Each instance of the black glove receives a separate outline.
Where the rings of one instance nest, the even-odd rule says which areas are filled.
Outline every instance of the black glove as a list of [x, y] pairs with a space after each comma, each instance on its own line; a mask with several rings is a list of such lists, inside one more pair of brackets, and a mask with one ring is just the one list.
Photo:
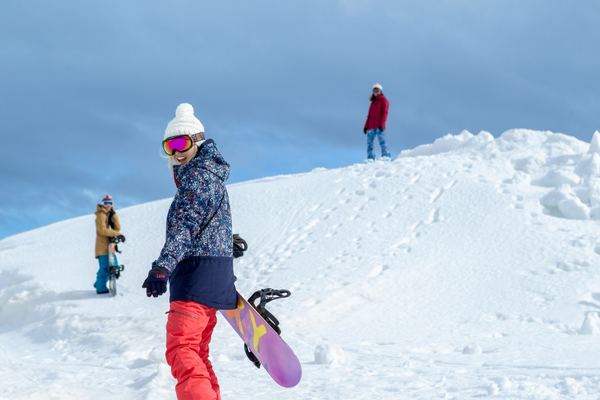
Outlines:
[[124, 235], [121, 234], [116, 237], [118, 241], [122, 242], [124, 243], [126, 239]]
[[144, 282], [141, 288], [145, 288], [147, 297], [157, 297], [163, 294], [167, 291], [167, 283], [169, 275], [168, 270], [162, 267], [153, 267], [149, 272], [148, 276]]
[[233, 257], [236, 258], [243, 256], [244, 253], [248, 248], [247, 242], [237, 234], [233, 234]]
[[363, 131], [363, 132], [366, 136], [367, 130], [367, 128], [364, 128]]

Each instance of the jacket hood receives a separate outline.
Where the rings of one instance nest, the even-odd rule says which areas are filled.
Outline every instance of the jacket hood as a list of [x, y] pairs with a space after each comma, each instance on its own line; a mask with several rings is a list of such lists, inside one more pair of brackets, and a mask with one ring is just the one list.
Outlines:
[[230, 171], [230, 165], [225, 160], [217, 148], [216, 145], [212, 139], [208, 139], [201, 144], [195, 157], [185, 165], [174, 165], [173, 169], [176, 180], [181, 181], [188, 171], [194, 169], [203, 169], [215, 175], [223, 182], [228, 179]]

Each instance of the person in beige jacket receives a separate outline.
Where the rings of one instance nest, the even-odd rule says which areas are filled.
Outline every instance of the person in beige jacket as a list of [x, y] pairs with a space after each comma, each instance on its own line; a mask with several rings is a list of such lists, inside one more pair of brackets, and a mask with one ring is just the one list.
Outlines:
[[97, 206], [95, 214], [96, 233], [95, 256], [98, 260], [99, 264], [99, 268], [97, 274], [96, 281], [94, 285], [97, 294], [104, 294], [110, 292], [107, 288], [107, 283], [109, 279], [109, 261], [108, 257], [110, 241], [111, 237], [123, 236], [120, 231], [121, 227], [119, 218], [113, 207], [113, 201], [111, 195], [105, 195]]

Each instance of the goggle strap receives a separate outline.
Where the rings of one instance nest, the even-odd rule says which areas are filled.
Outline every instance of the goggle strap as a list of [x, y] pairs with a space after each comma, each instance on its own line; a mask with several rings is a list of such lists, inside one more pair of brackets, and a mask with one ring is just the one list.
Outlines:
[[194, 143], [200, 141], [204, 139], [204, 137], [203, 133], [199, 132], [200, 133], [196, 133], [192, 135], [191, 136], [191, 137]]
[[[202, 132], [199, 132], [189, 136], [191, 137], [193, 143], [203, 140], [204, 140], [204, 136]], [[165, 139], [163, 142], [165, 142], [173, 138], [175, 138], [181, 136], [187, 136], [185, 135], [180, 135], [178, 136], [174, 136], [170, 138]]]

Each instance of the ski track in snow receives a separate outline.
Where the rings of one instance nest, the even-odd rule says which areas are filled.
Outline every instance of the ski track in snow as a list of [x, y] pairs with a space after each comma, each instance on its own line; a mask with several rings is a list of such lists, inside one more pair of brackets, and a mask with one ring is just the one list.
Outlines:
[[[600, 393], [599, 333], [600, 329], [600, 229], [595, 219], [596, 196], [596, 147], [558, 133], [512, 130], [495, 139], [485, 132], [475, 135], [464, 132], [406, 152], [391, 162], [379, 161], [332, 170], [318, 169], [306, 174], [264, 179], [230, 186], [235, 229], [250, 243], [249, 253], [235, 263], [239, 290], [247, 295], [262, 287], [289, 288], [293, 297], [269, 305], [281, 322], [285, 340], [295, 349], [303, 365], [304, 378], [296, 389], [281, 389], [246, 360], [239, 337], [221, 320], [216, 329], [211, 351], [224, 399], [253, 399], [257, 393], [279, 399], [405, 399], [521, 398], [526, 399], [597, 399]], [[146, 299], [140, 285], [162, 244], [168, 199], [121, 210], [121, 219], [128, 239], [120, 259], [126, 266], [116, 298], [97, 297], [91, 287], [95, 272], [93, 216], [85, 216], [0, 240], [0, 379], [5, 399], [174, 399], [174, 383], [164, 359], [164, 330], [168, 298]]]

